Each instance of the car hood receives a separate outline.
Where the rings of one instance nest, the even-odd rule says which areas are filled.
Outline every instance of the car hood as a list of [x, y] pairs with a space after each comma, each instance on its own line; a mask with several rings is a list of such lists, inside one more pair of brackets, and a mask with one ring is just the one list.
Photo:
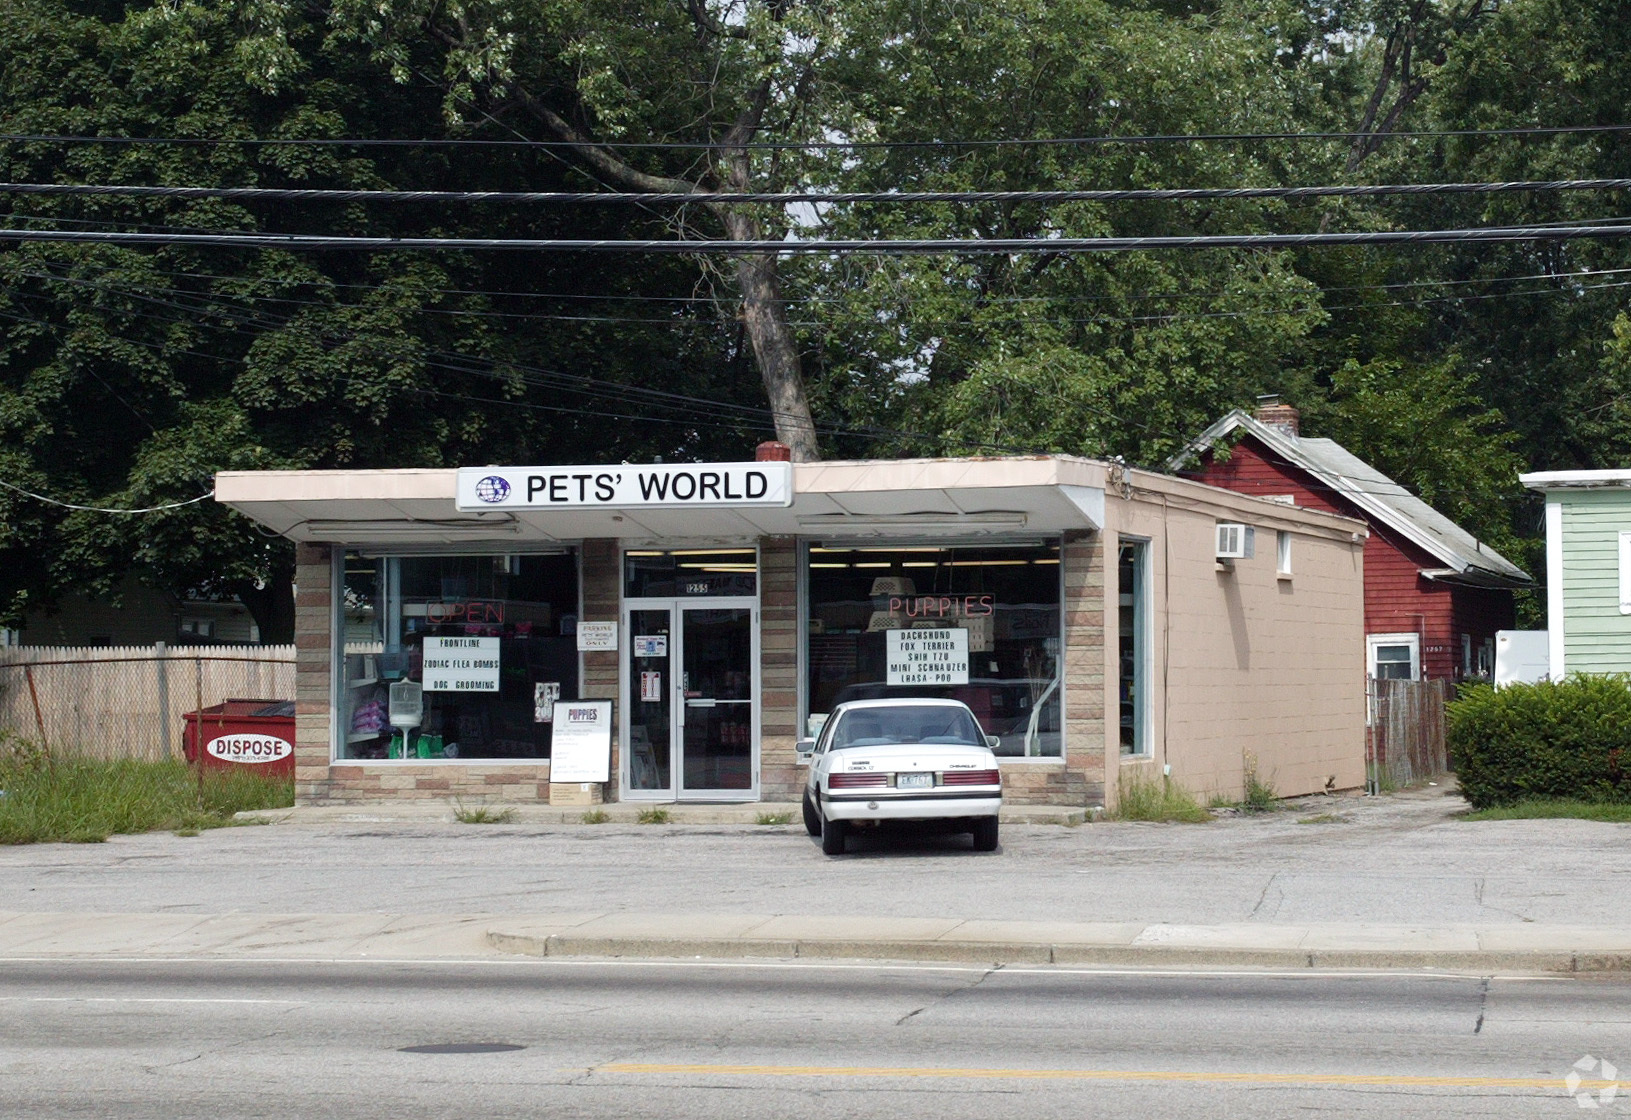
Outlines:
[[929, 744], [902, 744], [844, 748], [831, 753], [831, 772], [942, 771], [964, 769], [996, 769], [998, 764], [993, 753], [986, 747]]

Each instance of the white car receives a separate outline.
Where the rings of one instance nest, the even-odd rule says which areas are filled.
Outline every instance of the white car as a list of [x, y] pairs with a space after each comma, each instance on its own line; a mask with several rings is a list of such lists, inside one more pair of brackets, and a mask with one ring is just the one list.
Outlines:
[[810, 760], [803, 800], [803, 819], [809, 834], [820, 836], [825, 854], [843, 854], [851, 828], [895, 820], [948, 820], [972, 833], [975, 850], [992, 851], [998, 846], [1001, 776], [993, 750], [997, 739], [984, 734], [968, 706], [953, 700], [905, 698], [854, 701], [836, 706], [816, 739], [798, 741], [799, 756]]

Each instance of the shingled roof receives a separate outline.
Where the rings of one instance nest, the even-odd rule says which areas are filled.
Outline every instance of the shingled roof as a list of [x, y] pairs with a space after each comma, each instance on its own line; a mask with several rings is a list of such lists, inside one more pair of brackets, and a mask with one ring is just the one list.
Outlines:
[[1217, 421], [1167, 465], [1175, 473], [1238, 431], [1252, 437], [1291, 465], [1307, 473], [1362, 512], [1372, 524], [1384, 527], [1424, 549], [1445, 567], [1422, 571], [1429, 578], [1486, 587], [1522, 588], [1534, 585], [1529, 575], [1447, 517], [1331, 439], [1294, 436], [1263, 423], [1238, 408]]

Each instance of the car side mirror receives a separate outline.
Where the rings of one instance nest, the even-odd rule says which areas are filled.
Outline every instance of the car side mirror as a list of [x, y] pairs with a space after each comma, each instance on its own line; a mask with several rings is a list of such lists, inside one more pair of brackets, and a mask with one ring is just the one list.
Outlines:
[[985, 737], [987, 747], [993, 750], [1000, 748], [1001, 740], [1000, 736], [988, 734]]
[[795, 747], [798, 765], [807, 765], [813, 756], [816, 743], [814, 738], [804, 738], [796, 740]]

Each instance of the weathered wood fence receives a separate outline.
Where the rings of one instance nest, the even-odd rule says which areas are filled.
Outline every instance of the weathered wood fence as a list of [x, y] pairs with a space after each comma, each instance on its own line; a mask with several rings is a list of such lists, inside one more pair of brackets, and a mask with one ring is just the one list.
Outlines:
[[1449, 770], [1445, 729], [1445, 707], [1451, 685], [1443, 681], [1391, 680], [1371, 678], [1367, 680], [1370, 721], [1367, 730], [1367, 775], [1371, 793], [1425, 782]]
[[157, 760], [181, 756], [184, 714], [231, 699], [291, 700], [294, 696], [294, 646], [168, 647], [161, 643], [151, 647], [0, 647], [0, 731], [39, 743], [56, 755]]

